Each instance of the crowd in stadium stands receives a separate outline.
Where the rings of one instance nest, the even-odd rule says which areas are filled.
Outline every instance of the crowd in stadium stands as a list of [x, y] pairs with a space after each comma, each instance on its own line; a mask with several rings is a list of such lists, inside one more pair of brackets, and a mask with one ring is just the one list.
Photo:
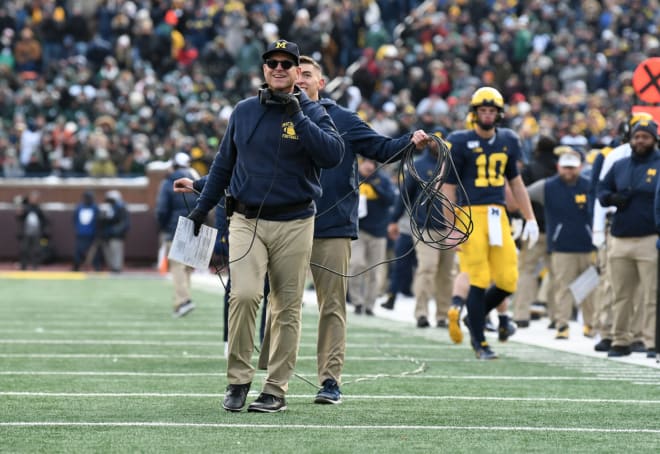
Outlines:
[[392, 136], [418, 128], [452, 130], [463, 127], [471, 94], [480, 86], [494, 86], [504, 95], [507, 106], [505, 124], [516, 130], [524, 141], [525, 160], [530, 158], [536, 140], [541, 133], [585, 150], [609, 144], [636, 99], [630, 80], [637, 63], [657, 53], [660, 10], [654, 1], [583, 0], [553, 1], [520, 1], [320, 0], [272, 0], [260, 1], [214, 0], [102, 0], [96, 8], [72, 0], [5, 0], [0, 6], [0, 162], [3, 176], [142, 176], [149, 161], [170, 159], [177, 151], [189, 153], [195, 169], [204, 175], [220, 141], [234, 103], [257, 90], [262, 82], [260, 58], [266, 44], [280, 37], [300, 43], [301, 51], [321, 61], [330, 80], [329, 94], [370, 122], [377, 131]]

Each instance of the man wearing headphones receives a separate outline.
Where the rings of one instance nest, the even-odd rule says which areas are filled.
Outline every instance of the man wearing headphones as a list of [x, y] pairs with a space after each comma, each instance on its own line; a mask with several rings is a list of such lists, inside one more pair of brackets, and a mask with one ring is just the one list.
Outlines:
[[[317, 296], [320, 316], [318, 329], [317, 362], [319, 382], [322, 386], [313, 402], [321, 404], [338, 404], [343, 401], [339, 386], [344, 363], [346, 338], [346, 297], [348, 286], [349, 263], [351, 255], [351, 241], [358, 238], [358, 197], [357, 154], [382, 162], [392, 162], [400, 160], [403, 156], [402, 149], [412, 142], [421, 149], [431, 140], [424, 131], [418, 130], [395, 139], [380, 135], [359, 118], [357, 114], [339, 105], [331, 99], [320, 97], [325, 84], [320, 64], [308, 56], [300, 56], [301, 73], [296, 83], [309, 98], [325, 108], [340, 131], [345, 142], [345, 153], [341, 165], [321, 173], [322, 196], [316, 200], [317, 207], [311, 263], [311, 269]], [[267, 368], [272, 334], [272, 321], [268, 320], [259, 361], [259, 368]], [[191, 180], [183, 179], [174, 183], [179, 192], [189, 192]], [[201, 190], [207, 181], [205, 177], [192, 183], [195, 190]]]
[[239, 102], [231, 115], [227, 129], [197, 204], [189, 216], [198, 232], [208, 213], [228, 190], [227, 205], [230, 227], [229, 257], [232, 276], [232, 289], [230, 297], [227, 387], [223, 407], [228, 411], [237, 412], [242, 410], [255, 373], [251, 360], [253, 351], [256, 316], [263, 292], [262, 283], [267, 272], [271, 286], [271, 337], [267, 373], [261, 395], [248, 407], [248, 411], [273, 413], [286, 410], [285, 394], [295, 366], [300, 336], [302, 299], [306, 274], [311, 254], [314, 229], [315, 200], [321, 196], [320, 169], [334, 167], [340, 163], [344, 154], [344, 143], [324, 108], [311, 100], [294, 85], [300, 74], [298, 46], [293, 42], [279, 40], [270, 44], [262, 56], [265, 84], [258, 95]]

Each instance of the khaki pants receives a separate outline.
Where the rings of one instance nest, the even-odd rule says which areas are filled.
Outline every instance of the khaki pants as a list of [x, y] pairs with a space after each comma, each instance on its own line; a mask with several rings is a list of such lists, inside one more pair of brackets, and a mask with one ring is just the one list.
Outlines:
[[383, 262], [386, 256], [387, 240], [385, 237], [376, 237], [361, 230], [359, 233], [359, 238], [352, 243], [352, 249], [349, 268], [351, 277], [348, 281], [351, 302], [356, 306], [362, 306], [366, 309], [372, 310], [380, 290], [382, 286], [379, 280], [380, 275], [378, 267], [372, 268], [375, 265], [384, 266]]
[[[610, 273], [607, 257], [607, 246], [602, 246], [597, 253], [597, 258], [600, 271], [600, 279], [599, 284], [594, 293], [594, 326], [602, 339], [612, 339], [613, 319], [612, 313], [613, 295]], [[611, 237], [608, 236], [607, 244], [611, 244]]]
[[[418, 264], [414, 277], [413, 290], [416, 300], [415, 311], [414, 315], [416, 319], [423, 316], [432, 321], [446, 320], [452, 297], [453, 282], [455, 274], [455, 249], [440, 250], [419, 241], [415, 246]], [[431, 298], [435, 298], [436, 306], [435, 314], [430, 319], [428, 311], [428, 304]]]
[[[311, 270], [316, 291], [319, 313], [319, 318], [317, 348], [317, 368], [320, 385], [328, 378], [334, 379], [337, 383], [341, 385], [341, 375], [344, 365], [346, 341], [346, 311], [347, 277], [351, 252], [351, 238], [314, 238], [311, 260]], [[265, 328], [263, 346], [260, 353], [258, 369], [267, 369], [268, 348], [270, 336], [270, 314], [268, 316]], [[320, 265], [327, 269], [315, 265]]]
[[311, 260], [312, 264], [319, 264], [335, 272], [331, 272], [313, 265], [311, 267], [318, 302], [319, 316], [317, 351], [317, 366], [319, 382], [321, 385], [328, 377], [333, 379], [341, 385], [341, 374], [343, 369], [346, 346], [346, 309], [347, 277], [351, 252], [351, 238], [316, 238], [314, 242]]
[[[554, 282], [553, 287], [555, 291], [555, 311], [554, 318], [557, 328], [567, 325], [572, 315], [573, 308], [576, 302], [569, 288], [570, 284], [584, 271], [592, 265], [592, 256], [590, 252], [582, 253], [571, 253], [553, 252], [551, 255], [551, 265]], [[593, 326], [594, 313], [593, 308], [592, 296], [590, 295], [582, 301], [581, 308], [585, 325]]]
[[[168, 268], [171, 275], [174, 288], [174, 310], [181, 304], [191, 299], [191, 275], [195, 268], [193, 268], [173, 260], [168, 260]], [[165, 254], [168, 254], [173, 242], [169, 241], [165, 243]]]
[[[634, 338], [635, 330], [634, 321], [636, 312], [641, 311], [639, 320], [644, 320], [642, 331], [643, 340], [647, 347], [655, 347], [656, 290], [657, 286], [657, 251], [655, 247], [656, 234], [642, 237], [628, 238], [612, 237], [608, 253], [608, 264], [611, 270], [612, 286], [614, 294], [613, 313], [613, 345], [620, 346], [630, 345]], [[640, 297], [636, 299], [636, 292], [639, 287]]]
[[267, 271], [271, 289], [269, 308], [271, 331], [267, 371], [263, 392], [281, 397], [287, 392], [289, 380], [295, 368], [300, 336], [302, 299], [306, 275], [311, 255], [314, 223], [314, 217], [282, 222], [248, 218], [236, 212], [231, 218], [229, 228], [230, 240], [229, 251], [232, 285], [229, 303], [229, 327], [227, 380], [229, 384], [244, 384], [252, 382], [254, 377], [254, 368], [250, 362], [254, 348], [254, 338], [257, 312], [263, 296], [263, 283]]

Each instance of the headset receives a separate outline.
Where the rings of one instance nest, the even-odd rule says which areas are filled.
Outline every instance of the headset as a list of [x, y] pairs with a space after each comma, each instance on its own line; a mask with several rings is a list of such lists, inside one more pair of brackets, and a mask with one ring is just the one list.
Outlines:
[[298, 97], [300, 96], [300, 90], [296, 88], [292, 94], [273, 91], [267, 84], [263, 84], [258, 91], [258, 99], [260, 104], [265, 105], [285, 105], [289, 103], [291, 95]]

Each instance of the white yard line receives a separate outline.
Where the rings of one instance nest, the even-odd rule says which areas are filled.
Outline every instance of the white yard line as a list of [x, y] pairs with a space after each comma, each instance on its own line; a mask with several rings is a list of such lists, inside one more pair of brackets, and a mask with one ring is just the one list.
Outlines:
[[408, 431], [412, 430], [419, 431], [475, 431], [479, 432], [488, 431], [529, 432], [565, 432], [588, 433], [625, 433], [660, 434], [660, 429], [621, 429], [590, 427], [559, 427], [509, 426], [435, 426], [413, 425], [340, 425], [286, 424], [202, 423], [154, 422], [93, 422], [34, 421], [30, 422], [0, 422], [0, 427], [175, 427], [198, 428], [229, 428], [254, 429], [261, 430], [265, 428], [274, 429], [291, 429], [298, 430], [302, 429], [327, 430], [399, 430]]
[[[520, 381], [631, 381], [631, 377], [592, 377], [570, 376], [508, 376], [486, 375], [408, 375], [405, 379], [432, 380], [463, 380], [492, 381], [497, 380], [514, 382]], [[185, 373], [155, 372], [100, 371], [20, 371], [0, 371], [0, 376], [82, 376], [117, 376], [166, 377], [226, 377], [225, 372]], [[342, 377], [347, 378], [363, 377], [368, 378], [378, 378], [383, 374], [343, 374]], [[316, 377], [316, 374], [298, 373], [303, 377]], [[256, 377], [264, 377], [266, 373], [258, 372]], [[654, 383], [660, 387], [660, 379]]]

